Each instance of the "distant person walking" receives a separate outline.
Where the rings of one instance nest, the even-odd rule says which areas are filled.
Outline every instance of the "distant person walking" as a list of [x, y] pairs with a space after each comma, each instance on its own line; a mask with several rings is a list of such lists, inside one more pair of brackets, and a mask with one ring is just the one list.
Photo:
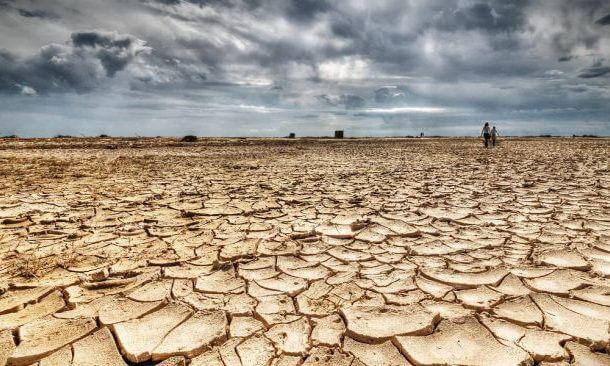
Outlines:
[[492, 146], [495, 147], [496, 145], [496, 141], [499, 134], [495, 126], [494, 125], [491, 131], [491, 136]]
[[484, 144], [485, 148], [487, 148], [489, 144], [489, 141], [491, 136], [491, 132], [488, 121], [487, 123], [486, 121], [481, 132], [481, 136], [484, 138]]

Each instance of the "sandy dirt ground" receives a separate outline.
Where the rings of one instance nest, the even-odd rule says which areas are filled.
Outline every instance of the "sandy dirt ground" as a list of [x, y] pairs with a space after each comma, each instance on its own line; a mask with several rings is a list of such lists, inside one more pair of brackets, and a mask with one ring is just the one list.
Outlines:
[[210, 365], [214, 366], [295, 365], [381, 366], [420, 365], [610, 365], [610, 141], [599, 139], [508, 139], [495, 149], [484, 150], [477, 139], [415, 140], [310, 140], [210, 139], [188, 144], [170, 139], [58, 139], [43, 140], [0, 139], [0, 365]]

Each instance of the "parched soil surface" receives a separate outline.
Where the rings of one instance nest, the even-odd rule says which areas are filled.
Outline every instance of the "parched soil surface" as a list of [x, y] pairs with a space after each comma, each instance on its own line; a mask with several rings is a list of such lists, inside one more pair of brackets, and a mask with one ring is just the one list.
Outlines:
[[38, 140], [0, 139], [0, 365], [210, 365], [214, 366], [363, 365], [610, 365], [610, 140], [561, 139], [507, 139], [496, 149], [484, 150], [477, 139], [402, 140], [338, 140], [209, 139], [187, 144], [175, 139], [58, 139]]

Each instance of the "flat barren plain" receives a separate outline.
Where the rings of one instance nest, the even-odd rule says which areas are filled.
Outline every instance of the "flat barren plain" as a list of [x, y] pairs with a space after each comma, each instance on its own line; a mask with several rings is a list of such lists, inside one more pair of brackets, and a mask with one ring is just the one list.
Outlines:
[[207, 139], [185, 144], [176, 139], [83, 139], [57, 138], [42, 140], [0, 139], [0, 365], [79, 366], [151, 365], [232, 366], [275, 365], [397, 366], [408, 365], [610, 365], [610, 140], [599, 139], [507, 139], [498, 148], [486, 150], [474, 139], [362, 139], [358, 140], [274, 139]]

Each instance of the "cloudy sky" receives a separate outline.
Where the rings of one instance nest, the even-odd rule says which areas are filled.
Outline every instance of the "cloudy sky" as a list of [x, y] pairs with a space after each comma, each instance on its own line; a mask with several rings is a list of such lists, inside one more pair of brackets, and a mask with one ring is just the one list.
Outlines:
[[283, 136], [293, 131], [300, 136], [330, 135], [334, 129], [344, 129], [349, 136], [442, 135], [477, 135], [483, 120], [491, 120], [503, 134], [589, 134], [610, 135], [610, 0], [103, 0], [0, 0], [0, 135], [47, 136], [62, 134], [146, 136], [195, 134], [213, 136]]

